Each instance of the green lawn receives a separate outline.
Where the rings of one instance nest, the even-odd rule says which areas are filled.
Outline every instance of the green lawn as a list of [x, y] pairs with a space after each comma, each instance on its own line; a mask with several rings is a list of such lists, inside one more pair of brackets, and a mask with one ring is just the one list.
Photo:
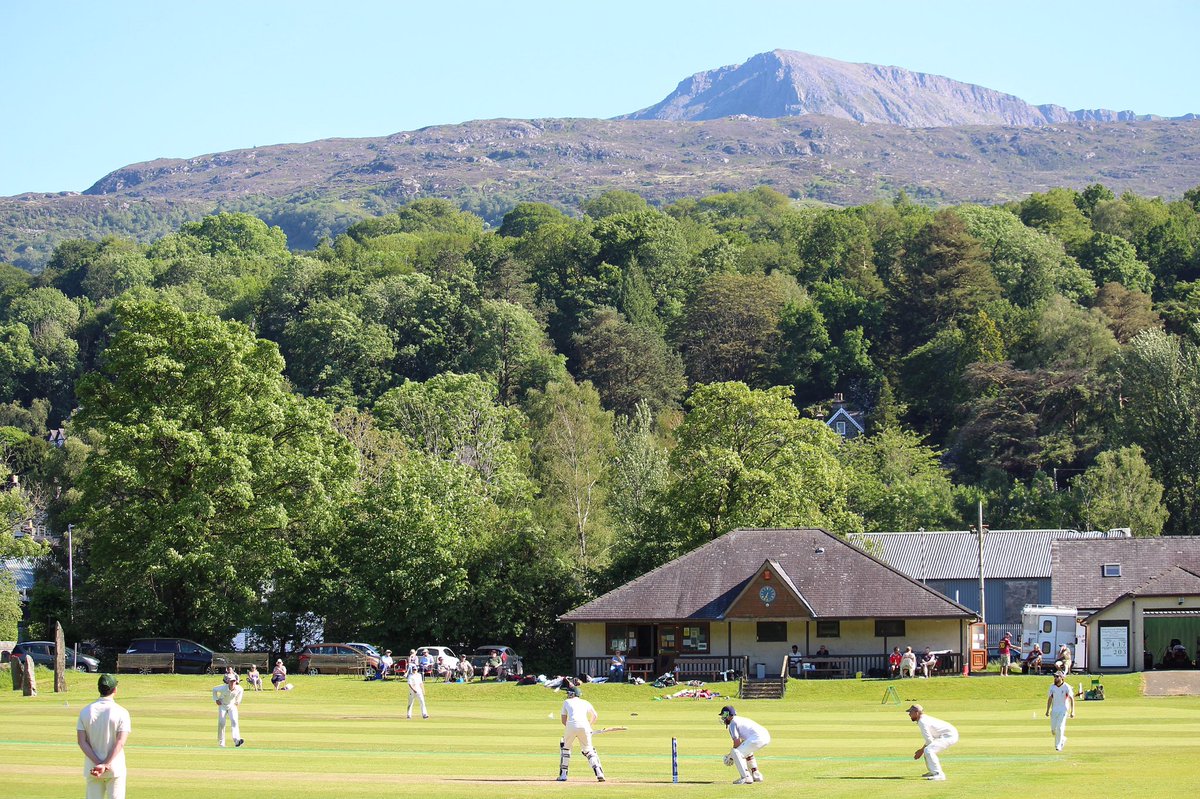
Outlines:
[[[595, 739], [610, 781], [599, 786], [577, 752], [568, 784], [556, 784], [560, 694], [538, 686], [483, 684], [426, 686], [432, 719], [405, 721], [406, 686], [401, 682], [365, 683], [350, 677], [296, 677], [293, 692], [248, 693], [242, 707], [243, 749], [215, 747], [215, 711], [209, 696], [214, 677], [122, 675], [117, 699], [131, 711], [134, 729], [128, 748], [130, 798], [190, 796], [309, 799], [371, 795], [411, 796], [431, 789], [439, 799], [529, 797], [565, 791], [578, 796], [652, 797], [666, 788], [698, 797], [725, 797], [733, 789], [783, 797], [818, 790], [823, 797], [985, 795], [1009, 784], [1014, 792], [1099, 799], [1125, 795], [1137, 785], [1196, 786], [1195, 753], [1200, 750], [1200, 697], [1145, 698], [1139, 676], [1105, 677], [1106, 702], [1078, 702], [1077, 718], [1069, 723], [1066, 751], [1055, 753], [1044, 709], [1048, 678], [950, 677], [929, 680], [792, 682], [785, 701], [734, 702], [740, 712], [766, 725], [774, 739], [758, 758], [767, 782], [734, 789], [735, 771], [720, 762], [730, 742], [716, 715], [724, 700], [655, 700], [668, 691], [645, 686], [590, 685], [583, 692], [600, 713], [600, 725], [630, 728]], [[73, 741], [75, 716], [94, 696], [94, 677], [71, 675], [71, 693], [26, 699], [6, 690], [0, 699], [0, 791], [26, 799], [82, 795], [82, 757]], [[924, 764], [911, 759], [921, 739], [903, 711], [913, 700], [960, 728], [961, 741], [944, 755], [945, 784], [921, 781]], [[679, 740], [680, 786], [670, 787], [670, 737]], [[903, 705], [880, 704], [888, 685], [896, 685]], [[52, 687], [48, 671], [38, 682]]]

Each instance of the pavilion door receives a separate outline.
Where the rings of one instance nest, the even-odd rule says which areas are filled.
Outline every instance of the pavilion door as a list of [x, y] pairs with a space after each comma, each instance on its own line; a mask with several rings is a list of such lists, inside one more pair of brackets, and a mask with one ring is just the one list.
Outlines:
[[986, 671], [988, 662], [987, 624], [980, 622], [969, 624], [970, 657], [969, 662], [971, 672]]
[[679, 625], [667, 624], [657, 626], [658, 664], [658, 673], [663, 674], [673, 669], [675, 659], [678, 654], [681, 643], [681, 629]]

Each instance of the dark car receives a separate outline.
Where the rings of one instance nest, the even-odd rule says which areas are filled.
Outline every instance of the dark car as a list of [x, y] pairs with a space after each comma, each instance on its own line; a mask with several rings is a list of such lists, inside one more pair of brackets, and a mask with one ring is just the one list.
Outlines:
[[518, 677], [524, 675], [523, 662], [520, 656], [510, 647], [502, 645], [487, 645], [476, 648], [471, 654], [466, 656], [474, 668], [477, 676], [482, 675], [482, 669], [490, 657], [492, 652], [496, 651], [502, 658], [504, 664], [502, 668], [505, 674], [510, 677]]
[[[29, 655], [35, 664], [53, 669], [55, 664], [55, 643], [50, 641], [28, 641], [17, 644], [13, 650], [13, 654], [20, 655]], [[86, 672], [99, 672], [99, 662], [96, 658], [81, 654], [76, 655], [74, 649], [69, 649], [65, 654], [65, 668]]]
[[125, 653], [152, 654], [175, 654], [175, 673], [205, 673], [211, 671], [214, 651], [189, 639], [177, 638], [144, 638], [132, 640]]
[[[299, 666], [302, 673], [316, 674], [321, 673], [354, 673], [356, 669], [354, 664], [361, 661], [372, 670], [379, 668], [379, 657], [366, 654], [356, 645], [345, 643], [323, 643], [307, 645], [299, 654]], [[323, 667], [313, 667], [309, 665], [313, 655], [325, 655], [342, 656], [345, 660], [342, 664], [329, 663]]]

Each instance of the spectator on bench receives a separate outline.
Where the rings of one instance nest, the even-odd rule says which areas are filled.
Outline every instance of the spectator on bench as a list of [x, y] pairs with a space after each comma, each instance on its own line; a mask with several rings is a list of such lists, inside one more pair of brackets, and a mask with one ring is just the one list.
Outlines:
[[937, 656], [933, 653], [929, 647], [926, 647], [921, 659], [920, 664], [923, 678], [931, 677], [937, 666]]
[[625, 681], [626, 661], [623, 650], [619, 649], [614, 652], [611, 660], [608, 678], [610, 682], [618, 682]]
[[898, 646], [893, 649], [888, 659], [889, 673], [889, 678], [896, 678], [900, 676], [901, 666], [903, 661], [903, 657]]
[[1024, 662], [1023, 669], [1024, 673], [1028, 674], [1041, 673], [1043, 653], [1039, 644], [1034, 643]]
[[907, 646], [901, 658], [899, 673], [901, 677], [915, 677], [915, 673], [917, 665], [917, 658], [911, 646]]

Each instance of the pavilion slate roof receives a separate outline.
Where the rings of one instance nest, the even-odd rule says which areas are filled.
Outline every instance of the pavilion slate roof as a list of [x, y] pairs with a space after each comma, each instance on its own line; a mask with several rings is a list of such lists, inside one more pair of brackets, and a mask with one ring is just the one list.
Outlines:
[[[1063, 540], [1055, 542], [1052, 551], [1052, 604], [1091, 610], [1105, 607], [1124, 595], [1132, 594], [1178, 566], [1190, 572], [1200, 574], [1200, 537], [1164, 536], [1165, 537], [1106, 540]], [[1102, 567], [1107, 564], [1119, 564], [1121, 573], [1118, 577], [1103, 577]], [[1167, 591], [1167, 593], [1196, 593], [1192, 591]]]
[[819, 529], [736, 529], [561, 616], [560, 622], [617, 621], [720, 620], [749, 580], [754, 578], [766, 559], [777, 563], [781, 578], [788, 579], [814, 613], [813, 618], [828, 619], [876, 618], [974, 618], [976, 613], [919, 583], [836, 536]]
[[[969, 531], [869, 532], [853, 536], [852, 540], [893, 567], [917, 580], [977, 579], [979, 575], [978, 537]], [[1129, 534], [1123, 531], [1081, 531], [1069, 529], [1046, 529], [1042, 530], [994, 530], [984, 533], [983, 569], [985, 579], [1026, 579], [1047, 578], [1051, 576], [1051, 548], [1055, 540], [1082, 538], [1090, 539], [1120, 537], [1127, 538]]]

